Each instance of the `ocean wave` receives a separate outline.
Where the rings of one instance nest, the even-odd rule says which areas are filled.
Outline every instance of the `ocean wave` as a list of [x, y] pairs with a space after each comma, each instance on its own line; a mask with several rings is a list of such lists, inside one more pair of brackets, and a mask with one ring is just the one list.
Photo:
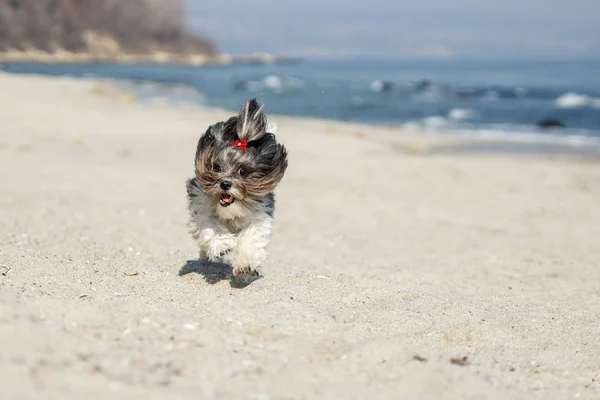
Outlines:
[[381, 80], [375, 80], [370, 83], [370, 87], [371, 91], [379, 93], [383, 92], [387, 92], [393, 90], [395, 86], [393, 82]]
[[516, 87], [513, 91], [514, 95], [518, 98], [522, 98], [526, 96], [528, 91], [526, 88], [520, 87]]
[[600, 98], [597, 98], [586, 95], [573, 92], [569, 92], [562, 95], [555, 100], [556, 107], [561, 108], [569, 109], [570, 108], [580, 108], [585, 107], [600, 108]]
[[421, 92], [414, 93], [411, 97], [412, 100], [417, 102], [432, 103], [436, 103], [440, 102], [445, 98], [444, 93], [440, 87], [433, 86]]
[[168, 65], [55, 65], [10, 64], [0, 68], [8, 72], [84, 78], [107, 79], [126, 86], [124, 91], [133, 94], [139, 103], [170, 103], [223, 108], [234, 111], [249, 97], [257, 97], [271, 113], [358, 122], [372, 124], [403, 124], [409, 122], [419, 127], [436, 131], [490, 129], [495, 130], [504, 123], [509, 131], [531, 130], [543, 134], [600, 136], [600, 85], [588, 76], [594, 71], [569, 76], [573, 83], [566, 79], [561, 65], [552, 66], [552, 76], [543, 76], [539, 79], [518, 73], [511, 75], [498, 74], [495, 64], [481, 75], [473, 74], [471, 70], [436, 64], [434, 69], [440, 73], [427, 76], [421, 68], [405, 70], [406, 64], [375, 65], [358, 63], [308, 63], [295, 66], [232, 66], [224, 68], [193, 68]]
[[119, 85], [124, 89], [133, 91], [139, 99], [140, 103], [147, 104], [164, 104], [187, 105], [204, 105], [206, 100], [204, 95], [196, 88], [190, 85], [180, 84], [173, 84], [150, 82], [131, 82]]
[[593, 148], [600, 152], [600, 138], [596, 132], [584, 129], [571, 129], [553, 133], [541, 130], [535, 126], [509, 123], [489, 124], [482, 125], [454, 120], [449, 117], [436, 115], [410, 121], [400, 125], [406, 129], [411, 129], [419, 131], [427, 131], [439, 133], [445, 133], [494, 141], [515, 143], [569, 146], [573, 148]]
[[447, 118], [439, 115], [430, 116], [417, 120], [409, 121], [403, 124], [402, 124], [405, 128], [414, 129], [439, 129], [448, 127], [451, 121]]
[[494, 101], [498, 99], [500, 97], [498, 91], [494, 90], [488, 90], [485, 94], [483, 99], [486, 101]]
[[467, 130], [453, 130], [452, 133], [464, 133], [470, 136], [475, 136], [489, 140], [494, 140], [518, 143], [541, 144], [556, 144], [567, 145], [573, 147], [595, 147], [600, 148], [600, 138], [583, 134], [572, 133], [570, 134], [550, 134], [532, 130], [525, 127], [510, 126], [499, 126], [495, 128]]
[[476, 116], [476, 111], [469, 109], [453, 108], [455, 109], [451, 109], [448, 113], [448, 118], [454, 121], [463, 121], [469, 119], [470, 119]]
[[422, 124], [427, 127], [442, 127], [448, 124], [448, 119], [444, 117], [440, 116], [429, 116], [431, 117], [427, 117], [422, 120]]
[[449, 125], [447, 120], [442, 117], [438, 117], [435, 119], [426, 119], [430, 122], [438, 123], [443, 125], [425, 125], [422, 120], [418, 123], [413, 122], [402, 125], [404, 128], [442, 133], [464, 138], [475, 138], [490, 142], [519, 144], [524, 145], [564, 146], [574, 149], [587, 149], [600, 154], [600, 138], [594, 136], [590, 136], [584, 132], [580, 134], [573, 132], [569, 134], [552, 134], [539, 132], [527, 127], [521, 127], [509, 125], [499, 126], [487, 128], [475, 129], [454, 124]]
[[467, 120], [476, 117], [476, 111], [468, 109], [455, 108], [450, 110], [447, 115], [448, 116], [436, 115], [428, 116], [418, 120], [409, 121], [403, 125], [407, 127], [426, 128], [455, 128], [460, 126], [459, 122]]
[[299, 78], [291, 76], [286, 76], [271, 74], [273, 75], [268, 75], [259, 80], [253, 80], [241, 81], [234, 84], [234, 88], [254, 92], [265, 90], [277, 93], [281, 93], [289, 89], [301, 89], [304, 85], [304, 81]]

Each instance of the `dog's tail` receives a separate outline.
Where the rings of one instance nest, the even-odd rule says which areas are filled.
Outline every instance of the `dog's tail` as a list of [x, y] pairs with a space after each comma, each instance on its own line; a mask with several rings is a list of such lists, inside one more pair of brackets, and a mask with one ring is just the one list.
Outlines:
[[240, 111], [237, 122], [236, 128], [238, 137], [240, 140], [249, 142], [260, 139], [266, 134], [267, 124], [267, 119], [262, 110], [263, 106], [258, 104], [255, 98], [247, 101]]

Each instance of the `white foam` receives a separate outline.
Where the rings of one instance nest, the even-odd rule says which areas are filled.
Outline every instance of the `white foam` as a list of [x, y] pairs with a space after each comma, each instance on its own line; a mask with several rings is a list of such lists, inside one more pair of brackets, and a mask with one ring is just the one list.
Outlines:
[[282, 88], [283, 84], [282, 78], [276, 75], [269, 75], [263, 79], [263, 83], [265, 87], [275, 90], [280, 89]]
[[576, 108], [587, 107], [600, 108], [600, 98], [596, 98], [585, 95], [572, 92], [569, 92], [562, 95], [555, 100], [555, 105], [559, 108]]
[[457, 121], [461, 121], [469, 119], [474, 117], [476, 113], [474, 110], [466, 109], [454, 108], [456, 109], [451, 109], [448, 114], [448, 117], [452, 120]]
[[505, 142], [533, 144], [556, 144], [567, 145], [573, 147], [585, 147], [589, 146], [596, 147], [600, 147], [600, 138], [586, 135], [573, 133], [568, 135], [560, 134], [556, 134], [542, 133], [526, 129], [526, 127], [519, 128], [515, 127], [509, 128], [496, 127], [496, 128], [469, 130], [451, 130], [455, 133], [491, 140], [500, 140]]
[[560, 108], [575, 108], [582, 107], [587, 105], [589, 101], [589, 96], [582, 95], [575, 93], [567, 93], [558, 97], [555, 101], [556, 106]]
[[401, 125], [407, 129], [430, 131], [438, 133], [444, 132], [457, 135], [466, 138], [476, 138], [499, 141], [510, 143], [540, 144], [549, 145], [564, 145], [576, 148], [581, 148], [588, 147], [597, 148], [600, 152], [600, 137], [594, 136], [590, 136], [590, 132], [583, 130], [571, 130], [567, 133], [557, 133], [541, 132], [533, 126], [520, 125], [522, 126], [497, 124], [484, 128], [474, 129], [462, 127], [453, 123], [453, 121], [440, 116], [431, 116], [421, 120], [411, 121]]
[[373, 92], [382, 92], [384, 87], [384, 82], [381, 80], [376, 80], [372, 82], [371, 81], [370, 87]]
[[250, 81], [246, 82], [244, 86], [247, 90], [252, 91], [269, 90], [277, 93], [281, 93], [288, 89], [296, 89], [304, 87], [304, 81], [298, 77], [281, 76], [273, 74], [272, 75], [268, 75], [259, 81]]
[[422, 122], [426, 127], [441, 127], [447, 125], [447, 119], [443, 117], [439, 116], [431, 116], [423, 119]]

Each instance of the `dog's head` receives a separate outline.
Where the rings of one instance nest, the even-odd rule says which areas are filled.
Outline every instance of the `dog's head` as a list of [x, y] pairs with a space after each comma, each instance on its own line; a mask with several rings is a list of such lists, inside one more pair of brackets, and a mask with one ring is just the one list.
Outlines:
[[246, 205], [260, 203], [266, 195], [272, 192], [281, 180], [287, 168], [287, 151], [283, 145], [277, 143], [274, 134], [267, 132], [267, 118], [256, 100], [253, 99], [245, 103], [239, 114], [223, 122], [219, 122], [211, 126], [199, 140], [195, 160], [196, 181], [205, 194], [221, 207], [228, 207], [237, 202]]

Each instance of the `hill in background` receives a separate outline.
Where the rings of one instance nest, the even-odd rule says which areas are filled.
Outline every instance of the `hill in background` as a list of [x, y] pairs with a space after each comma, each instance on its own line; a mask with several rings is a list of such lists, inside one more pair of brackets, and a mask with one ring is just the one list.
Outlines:
[[210, 39], [196, 35], [189, 30], [185, 23], [182, 0], [0, 0], [0, 54], [5, 60], [94, 61], [134, 61], [146, 58], [156, 61], [169, 61], [175, 59], [190, 61], [190, 57], [198, 59], [215, 57], [217, 53], [216, 47]]

